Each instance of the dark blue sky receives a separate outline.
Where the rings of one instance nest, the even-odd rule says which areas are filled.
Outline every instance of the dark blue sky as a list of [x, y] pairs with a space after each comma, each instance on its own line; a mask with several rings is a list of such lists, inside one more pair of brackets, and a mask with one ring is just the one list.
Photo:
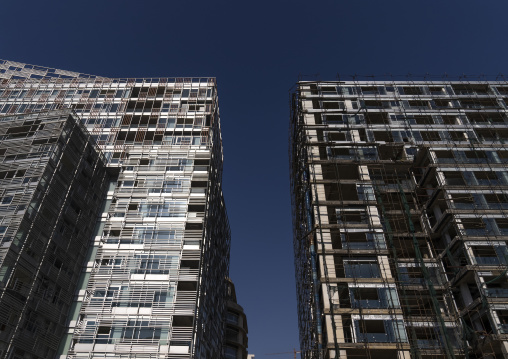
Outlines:
[[424, 74], [443, 75], [508, 73], [508, 55], [506, 18], [508, 2], [500, 0], [474, 1], [339, 1], [175, 1], [91, 0], [85, 1], [5, 1], [1, 6], [0, 37], [0, 58], [109, 77], [216, 76], [218, 81], [224, 149], [224, 191], [232, 229], [231, 276], [236, 285], [239, 302], [247, 310], [249, 329], [249, 352], [256, 354], [256, 359], [269, 358], [277, 359], [292, 358], [292, 354], [264, 355], [268, 353], [289, 352], [298, 347], [298, 336], [293, 261], [287, 152], [288, 108], [288, 91], [301, 75], [319, 74], [319, 80], [334, 80], [339, 73], [342, 79], [354, 74], [375, 74], [380, 79], [390, 79], [389, 75]]

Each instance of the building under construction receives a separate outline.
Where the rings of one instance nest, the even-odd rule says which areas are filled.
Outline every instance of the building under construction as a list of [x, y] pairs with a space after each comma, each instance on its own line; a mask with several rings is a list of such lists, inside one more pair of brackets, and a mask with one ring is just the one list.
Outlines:
[[508, 278], [507, 274], [508, 208], [508, 83], [503, 81], [353, 81], [326, 82], [300, 81], [291, 96], [290, 137], [290, 168], [299, 323], [302, 358], [371, 358], [377, 355], [384, 358], [508, 358]]

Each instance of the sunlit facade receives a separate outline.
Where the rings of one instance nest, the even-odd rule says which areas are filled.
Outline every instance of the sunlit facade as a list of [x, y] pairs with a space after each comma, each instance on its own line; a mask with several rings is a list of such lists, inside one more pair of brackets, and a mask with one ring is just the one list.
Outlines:
[[[37, 345], [37, 340], [25, 341], [15, 347], [0, 340], [0, 354], [15, 358], [45, 358], [57, 356], [64, 358], [218, 358], [222, 358], [225, 331], [226, 279], [229, 273], [230, 230], [222, 192], [222, 149], [216, 81], [212, 78], [112, 79], [0, 60], [0, 116], [64, 109], [72, 109], [96, 143], [107, 168], [109, 178], [100, 215], [73, 302], [68, 311], [70, 322], [61, 338], [55, 337], [44, 354]], [[36, 333], [42, 332], [47, 314], [39, 312]], [[1, 289], [5, 292], [11, 284], [8, 280]]]

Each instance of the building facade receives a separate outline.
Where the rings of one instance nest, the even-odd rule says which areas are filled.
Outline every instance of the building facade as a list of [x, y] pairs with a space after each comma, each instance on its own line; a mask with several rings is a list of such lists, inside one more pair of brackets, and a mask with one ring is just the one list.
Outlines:
[[96, 151], [94, 141], [70, 110], [55, 110], [24, 115], [0, 116], [0, 187], [2, 191], [0, 210], [1, 221], [0, 274], [1, 289], [0, 294], [0, 355], [23, 358], [26, 350], [39, 353], [41, 357], [53, 357], [67, 326], [69, 309], [73, 303], [73, 298], [99, 214], [102, 208], [103, 199], [109, 181], [103, 156]]
[[507, 248], [508, 232], [508, 82], [364, 81], [304, 82], [298, 83], [291, 97], [290, 135], [290, 160], [295, 262], [302, 358], [369, 358], [379, 355], [386, 358], [508, 358], [507, 310], [508, 306]]
[[[122, 358], [222, 358], [225, 333], [225, 315], [227, 288], [224, 280], [229, 274], [230, 231], [222, 191], [222, 149], [216, 81], [212, 78], [112, 79], [0, 60], [0, 115], [28, 114], [34, 112], [71, 109], [96, 142], [109, 176], [99, 223], [89, 249], [73, 303], [68, 309], [69, 324], [62, 339], [56, 337], [49, 356], [26, 343], [20, 344], [16, 353], [7, 347], [1, 356], [11, 358], [103, 358], [112, 356]], [[10, 282], [0, 289], [6, 292]], [[89, 223], [96, 223], [89, 216]]]
[[248, 338], [247, 336], [248, 332], [247, 319], [243, 309], [237, 302], [235, 287], [233, 282], [228, 277], [227, 281], [228, 289], [228, 295], [226, 319], [226, 336], [225, 355], [225, 359], [247, 359]]

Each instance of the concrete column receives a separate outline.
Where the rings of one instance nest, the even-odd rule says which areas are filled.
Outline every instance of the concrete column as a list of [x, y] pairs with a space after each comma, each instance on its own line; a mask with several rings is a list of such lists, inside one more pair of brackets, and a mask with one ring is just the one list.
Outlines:
[[323, 262], [326, 262], [326, 266], [328, 273], [329, 278], [336, 278], [335, 262], [333, 256], [334, 255], [328, 255], [322, 256], [324, 255], [320, 255], [318, 256], [319, 262], [320, 274], [323, 278], [325, 275], [324, 267], [325, 263]]
[[[330, 297], [329, 293], [328, 286], [325, 282], [321, 284], [321, 289], [324, 309], [325, 311], [330, 309]], [[335, 293], [336, 293], [335, 289], [335, 285], [330, 285], [330, 294], [333, 293], [331, 298], [335, 298]]]
[[502, 341], [501, 344], [501, 351], [502, 349], [503, 358], [508, 359], [508, 342], [506, 341]]
[[[335, 313], [334, 317], [336, 332], [337, 343], [343, 343], [345, 342], [344, 333], [342, 322], [342, 316]], [[331, 315], [326, 315], [325, 320], [327, 332], [327, 343], [332, 344], [334, 344], [334, 336], [333, 331], [332, 320]]]
[[381, 222], [380, 217], [378, 212], [377, 207], [373, 206], [368, 206], [367, 208], [369, 216], [371, 223], [372, 226], [380, 226], [381, 224]]
[[462, 283], [461, 285], [460, 283], [460, 289], [463, 300], [465, 304], [465, 306], [468, 306], [471, 302], [472, 304], [473, 300], [469, 289], [466, 283]]
[[397, 351], [397, 359], [410, 359], [410, 352], [408, 351]]
[[359, 166], [359, 170], [360, 178], [362, 181], [370, 181], [370, 175], [368, 170], [368, 166]]
[[323, 166], [319, 164], [315, 164], [313, 168], [314, 168], [314, 173], [316, 180], [323, 180], [322, 167]]
[[[308, 110], [313, 108], [312, 100], [303, 100], [302, 103], [302, 111]], [[308, 118], [312, 117], [312, 121], [314, 117], [312, 114], [306, 114], [305, 117], [305, 122], [308, 123]]]
[[379, 267], [380, 265], [381, 276], [386, 279], [389, 279], [393, 278], [391, 272], [390, 266], [389, 265], [389, 261], [387, 256], [380, 256], [378, 257]]
[[360, 140], [360, 135], [358, 130], [351, 130], [350, 133], [351, 131], [352, 142], [359, 142]]
[[326, 250], [333, 249], [332, 243], [330, 230], [328, 229], [323, 229], [321, 230], [322, 236], [321, 240], [323, 241], [324, 247]]

